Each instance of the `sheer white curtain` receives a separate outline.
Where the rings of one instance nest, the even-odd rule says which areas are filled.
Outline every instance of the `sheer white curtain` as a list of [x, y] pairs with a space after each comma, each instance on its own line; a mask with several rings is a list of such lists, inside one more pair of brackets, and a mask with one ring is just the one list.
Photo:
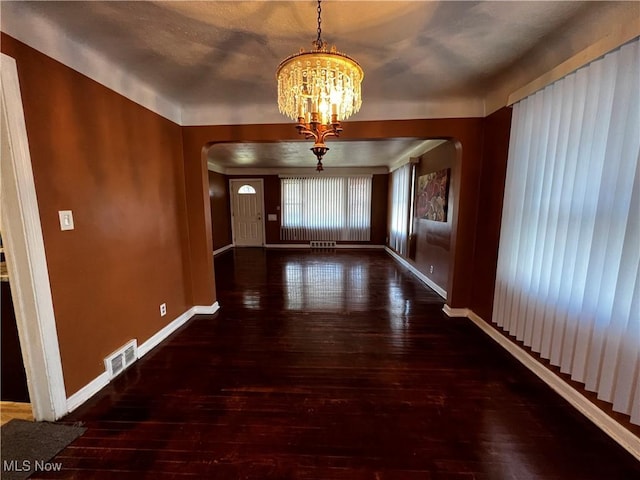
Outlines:
[[408, 228], [410, 201], [410, 182], [411, 164], [406, 164], [392, 172], [391, 203], [391, 210], [389, 246], [401, 255], [406, 257], [407, 251]]
[[614, 410], [629, 414], [633, 423], [640, 424], [640, 170], [640, 44], [637, 39], [514, 105], [495, 294], [493, 321], [592, 391], [597, 391], [598, 398], [612, 403]]
[[372, 176], [333, 177], [291, 177], [281, 178], [282, 210], [281, 240], [323, 240], [366, 241], [370, 240]]

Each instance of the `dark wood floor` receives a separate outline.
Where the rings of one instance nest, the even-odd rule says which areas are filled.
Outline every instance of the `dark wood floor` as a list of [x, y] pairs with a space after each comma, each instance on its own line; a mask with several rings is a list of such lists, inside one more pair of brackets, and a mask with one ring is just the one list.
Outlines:
[[87, 404], [63, 420], [85, 423], [89, 430], [56, 457], [64, 467], [63, 474], [47, 474], [38, 478], [121, 479], [142, 478], [366, 480], [497, 479], [601, 479], [640, 479], [639, 464], [465, 319], [449, 319], [441, 311], [443, 301], [383, 252], [322, 252], [243, 249], [224, 253], [215, 260], [219, 301], [222, 307], [216, 316], [199, 316], [140, 361]]

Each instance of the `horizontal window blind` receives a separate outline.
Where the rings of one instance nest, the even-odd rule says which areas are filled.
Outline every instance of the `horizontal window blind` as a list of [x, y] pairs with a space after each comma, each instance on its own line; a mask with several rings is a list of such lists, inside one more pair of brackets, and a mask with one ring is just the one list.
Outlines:
[[598, 398], [612, 403], [615, 411], [629, 414], [633, 423], [640, 424], [640, 172], [638, 164], [640, 153], [640, 44], [637, 39], [514, 105], [495, 294], [493, 321], [577, 381], [584, 383], [587, 390], [597, 392]]
[[282, 210], [281, 240], [305, 240], [368, 241], [370, 237], [371, 213], [371, 193], [372, 177], [355, 176], [353, 177], [297, 177], [281, 178]]

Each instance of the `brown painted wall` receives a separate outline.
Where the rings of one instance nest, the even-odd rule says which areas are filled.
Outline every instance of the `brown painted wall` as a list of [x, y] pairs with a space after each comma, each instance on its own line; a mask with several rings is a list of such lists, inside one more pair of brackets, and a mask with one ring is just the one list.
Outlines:
[[227, 176], [216, 172], [208, 171], [209, 189], [209, 194], [211, 211], [213, 246], [213, 250], [219, 249], [232, 243], [230, 208], [229, 183]]
[[[104, 371], [103, 358], [132, 338], [140, 344], [193, 305], [187, 224], [187, 210], [180, 127], [2, 33], [2, 52], [16, 59], [21, 90], [50, 280], [66, 390], [70, 396]], [[58, 210], [73, 210], [75, 230], [60, 232]], [[159, 304], [167, 302], [168, 316], [160, 318]]]
[[488, 116], [485, 121], [481, 183], [479, 195], [479, 205], [476, 232], [476, 248], [473, 273], [474, 282], [470, 308], [485, 320], [490, 322], [492, 314], [501, 219], [502, 211], [510, 133], [512, 109], [505, 107]]
[[264, 184], [265, 220], [268, 219], [268, 214], [277, 214], [277, 221], [265, 221], [265, 239], [267, 244], [271, 244], [280, 243], [281, 202], [281, 183], [279, 177], [276, 175], [263, 176]]
[[[415, 266], [426, 276], [443, 289], [448, 291], [449, 287], [451, 259], [452, 261], [451, 241], [454, 213], [457, 207], [456, 200], [459, 195], [460, 173], [458, 153], [454, 142], [448, 141], [421, 156], [420, 161], [416, 167], [416, 185], [420, 176], [444, 169], [450, 169], [449, 179], [448, 213], [446, 222], [439, 222], [417, 218], [413, 219], [415, 239]], [[433, 273], [430, 272], [433, 266]]]
[[[453, 213], [452, 222], [458, 224], [458, 229], [451, 234], [451, 249], [450, 284], [448, 290], [448, 304], [454, 308], [463, 308], [469, 306], [473, 281], [472, 275], [477, 208], [482, 150], [483, 119], [475, 118], [461, 119], [437, 119], [353, 122], [345, 122], [342, 137], [346, 139], [375, 139], [395, 137], [406, 137], [456, 139], [459, 143], [459, 199], [458, 206]], [[183, 137], [185, 164], [200, 161], [205, 158], [202, 148], [214, 142], [266, 141], [298, 139], [297, 133], [291, 124], [262, 124], [260, 125], [239, 125], [183, 127]], [[381, 214], [375, 217], [385, 224], [384, 228], [376, 229], [376, 237], [384, 229], [386, 237], [386, 194], [380, 205]], [[279, 232], [267, 233], [267, 242], [279, 238]], [[378, 243], [384, 244], [384, 236]], [[271, 213], [268, 204], [266, 213]], [[279, 186], [277, 199], [279, 203]]]
[[372, 201], [371, 224], [371, 240], [369, 243], [375, 245], [385, 245], [388, 234], [388, 202], [390, 174], [375, 174], [372, 180]]
[[201, 146], [199, 155], [185, 155], [184, 144], [183, 148], [185, 193], [187, 205], [186, 215], [188, 236], [188, 249], [190, 257], [190, 277], [193, 305], [210, 306], [216, 301], [214, 268], [213, 265], [213, 243], [211, 210], [210, 206], [208, 170], [206, 156], [206, 148]]

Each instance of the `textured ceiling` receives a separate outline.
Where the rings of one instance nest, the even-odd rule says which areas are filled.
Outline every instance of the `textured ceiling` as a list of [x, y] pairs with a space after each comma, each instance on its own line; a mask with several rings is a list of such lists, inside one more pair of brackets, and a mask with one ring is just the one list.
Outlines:
[[[275, 102], [275, 69], [282, 59], [302, 48], [309, 49], [316, 35], [316, 2], [308, 0], [295, 1], [228, 1], [166, 2], [86, 1], [2, 2], [9, 23], [14, 15], [37, 15], [57, 25], [72, 39], [97, 51], [180, 105], [225, 104], [265, 104]], [[355, 58], [365, 69], [363, 93], [366, 102], [401, 100], [419, 101], [444, 96], [470, 96], [482, 94], [493, 76], [516, 60], [584, 6], [584, 2], [542, 2], [332, 1], [323, 2], [322, 22], [324, 39]]]
[[[94, 56], [119, 69], [114, 85], [127, 87], [126, 75], [134, 78], [177, 108], [180, 123], [190, 125], [202, 123], [264, 123], [289, 121], [277, 112], [275, 70], [281, 60], [303, 47], [309, 49], [316, 35], [316, 2], [311, 0], [292, 1], [207, 1], [153, 2], [143, 1], [1, 2], [2, 29], [24, 41], [39, 34], [48, 54], [68, 63], [87, 57], [90, 71]], [[412, 117], [411, 107], [453, 98], [463, 105], [484, 96], [495, 80], [568, 21], [595, 7], [598, 2], [558, 1], [519, 2], [515, 1], [350, 1], [324, 0], [322, 12], [322, 38], [356, 59], [365, 70], [362, 111], [351, 119], [426, 118], [422, 113]], [[229, 144], [218, 152], [220, 166], [245, 162], [258, 166], [296, 163], [290, 152], [299, 148], [289, 141], [289, 147], [261, 144], [231, 152]], [[336, 140], [331, 141], [332, 154], [344, 163], [375, 164], [386, 147], [379, 143], [372, 145], [360, 163], [349, 147], [332, 147]], [[403, 117], [391, 112], [397, 104], [407, 111]], [[105, 67], [102, 72], [82, 72], [93, 77], [110, 74]], [[399, 146], [391, 143], [389, 152]]]
[[[209, 163], [223, 169], [238, 167], [243, 168], [248, 167], [271, 168], [290, 168], [304, 165], [310, 167], [315, 165], [316, 159], [309, 150], [311, 145], [306, 141], [288, 141], [286, 142], [265, 142], [221, 143], [213, 145], [208, 152]], [[327, 142], [330, 150], [323, 159], [323, 164], [327, 167], [391, 167], [395, 161], [419, 156], [442, 143], [442, 140], [430, 140], [410, 138], [390, 138], [383, 140], [361, 141], [335, 141]]]

